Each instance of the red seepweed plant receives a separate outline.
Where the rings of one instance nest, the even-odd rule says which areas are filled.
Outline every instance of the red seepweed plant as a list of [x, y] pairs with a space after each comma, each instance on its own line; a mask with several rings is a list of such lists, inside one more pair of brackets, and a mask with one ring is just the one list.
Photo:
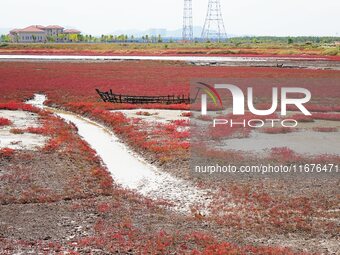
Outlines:
[[13, 156], [15, 152], [15, 150], [14, 149], [6, 148], [2, 148], [4, 149], [0, 149], [0, 158], [9, 158]]
[[269, 128], [263, 128], [260, 130], [262, 133], [273, 134], [284, 134], [294, 132], [297, 130], [295, 128], [287, 127], [271, 127]]
[[330, 113], [315, 113], [311, 116], [315, 119], [323, 120], [340, 121], [340, 114]]
[[12, 122], [8, 119], [0, 117], [0, 127], [3, 126], [8, 126], [12, 124]]
[[[123, 113], [117, 112], [111, 112], [107, 110], [109, 109], [134, 108], [145, 108], [154, 106], [152, 105], [117, 105], [109, 104], [79, 103], [71, 103], [67, 105], [67, 109], [89, 117], [102, 123], [109, 127], [117, 134], [123, 138], [133, 148], [145, 150], [154, 154], [158, 158], [167, 158], [182, 154], [181, 151], [187, 151], [189, 147], [189, 142], [185, 140], [189, 137], [189, 133], [186, 131], [178, 131], [178, 128], [187, 126], [189, 121], [181, 120], [165, 124], [158, 124], [152, 128], [146, 123], [140, 121], [142, 120], [133, 121], [125, 117]], [[162, 106], [168, 109], [172, 107], [171, 105]]]

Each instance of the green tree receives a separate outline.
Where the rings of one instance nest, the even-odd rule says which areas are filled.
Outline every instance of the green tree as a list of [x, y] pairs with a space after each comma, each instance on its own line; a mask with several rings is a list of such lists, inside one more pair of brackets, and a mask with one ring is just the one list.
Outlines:
[[163, 41], [161, 35], [159, 33], [158, 38], [158, 43], [162, 43]]
[[47, 36], [47, 38], [46, 38], [48, 42], [55, 42], [55, 37], [51, 36]]
[[69, 34], [68, 36], [68, 40], [72, 42], [78, 42], [78, 35], [76, 34]]
[[151, 37], [151, 42], [154, 43], [157, 41], [157, 37], [153, 35]]
[[117, 39], [119, 41], [124, 41], [125, 37], [126, 36], [122, 34], [118, 36]]
[[68, 40], [67, 36], [64, 34], [58, 34], [57, 37], [58, 41], [63, 41]]
[[77, 41], [82, 42], [84, 41], [84, 36], [81, 34], [77, 34]]
[[1, 35], [1, 42], [10, 42], [11, 40], [10, 36], [8, 35], [3, 35], [5, 34]]

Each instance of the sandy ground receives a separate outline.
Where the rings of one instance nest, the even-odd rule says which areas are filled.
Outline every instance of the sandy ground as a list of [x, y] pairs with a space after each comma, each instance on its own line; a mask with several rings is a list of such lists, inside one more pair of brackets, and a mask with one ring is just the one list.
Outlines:
[[[170, 123], [171, 121], [180, 120], [189, 120], [189, 117], [183, 117], [182, 114], [188, 111], [176, 110], [169, 110], [149, 109], [134, 109], [130, 110], [115, 110], [110, 112], [121, 112], [129, 118], [138, 118], [143, 120], [144, 121], [154, 123], [152, 122], [163, 123]], [[151, 114], [148, 116], [143, 115], [139, 115], [136, 113], [141, 112], [143, 112]]]
[[9, 126], [0, 127], [0, 148], [6, 148], [26, 150], [35, 150], [39, 148], [39, 147], [43, 147], [47, 139], [47, 138], [41, 135], [35, 134], [26, 133], [22, 134], [14, 134], [9, 131], [14, 128], [20, 129], [24, 129], [30, 127], [39, 127], [40, 125], [37, 114], [23, 111], [0, 110], [0, 117], [8, 119], [13, 123]]
[[27, 104], [30, 104], [38, 108], [42, 108], [41, 109], [44, 107], [44, 103], [47, 99], [45, 95], [41, 94], [35, 94], [33, 98], [30, 100], [26, 101]]

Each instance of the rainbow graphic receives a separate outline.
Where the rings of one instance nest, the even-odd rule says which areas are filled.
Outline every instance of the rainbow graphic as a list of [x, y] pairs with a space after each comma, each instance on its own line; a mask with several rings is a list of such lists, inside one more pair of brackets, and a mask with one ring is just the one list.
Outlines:
[[202, 82], [198, 82], [198, 84], [202, 85], [204, 87], [203, 89], [206, 93], [211, 98], [215, 105], [216, 106], [218, 105], [218, 101], [223, 108], [223, 104], [220, 96], [216, 89], [210, 85], [207, 84]]

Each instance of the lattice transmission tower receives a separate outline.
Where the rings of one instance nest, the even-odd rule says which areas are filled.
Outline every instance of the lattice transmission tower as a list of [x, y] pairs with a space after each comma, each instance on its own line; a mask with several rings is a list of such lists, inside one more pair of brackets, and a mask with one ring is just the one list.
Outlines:
[[212, 40], [216, 40], [220, 41], [227, 38], [227, 36], [226, 32], [222, 15], [220, 0], [209, 0], [208, 9], [206, 18], [202, 33], [202, 35], [201, 35], [203, 39]]
[[192, 41], [193, 39], [193, 26], [192, 7], [192, 0], [184, 0], [184, 4], [183, 21], [183, 28], [182, 35], [183, 41]]

